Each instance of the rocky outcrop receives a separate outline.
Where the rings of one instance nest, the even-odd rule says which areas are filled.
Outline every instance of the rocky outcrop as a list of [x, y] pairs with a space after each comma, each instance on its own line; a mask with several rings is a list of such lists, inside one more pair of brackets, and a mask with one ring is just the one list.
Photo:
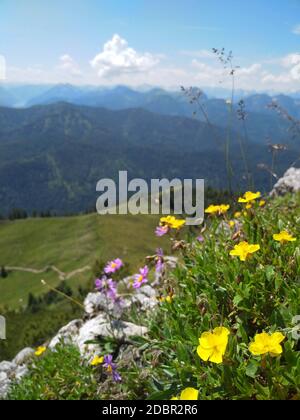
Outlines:
[[19, 352], [12, 362], [4, 361], [0, 363], [0, 399], [5, 398], [10, 387], [12, 383], [18, 382], [22, 377], [26, 375], [28, 371], [27, 364], [34, 354], [34, 350], [30, 348], [26, 348]]
[[300, 190], [300, 168], [296, 168], [292, 167], [285, 173], [283, 177], [278, 180], [270, 194], [273, 197], [280, 196], [284, 195], [288, 193], [292, 193], [299, 192]]
[[[110, 322], [104, 314], [101, 314], [90, 320], [83, 325], [79, 332], [76, 343], [82, 355], [90, 360], [95, 355], [101, 353], [103, 350], [101, 345], [101, 341], [106, 338], [113, 338], [120, 343], [130, 343], [130, 338], [136, 336], [144, 336], [147, 332], [147, 328], [133, 324], [133, 323], [116, 320]], [[97, 342], [97, 344], [87, 344], [90, 342]]]
[[[86, 298], [84, 302], [84, 306], [86, 314], [90, 317], [96, 316], [100, 312], [110, 313], [109, 314], [116, 318], [120, 318], [125, 309], [127, 309], [133, 305], [137, 305], [139, 310], [146, 311], [152, 309], [156, 306], [158, 302], [156, 298], [156, 293], [153, 287], [146, 285], [134, 293], [125, 292], [123, 297], [121, 301], [116, 303], [112, 301], [107, 299], [104, 294], [98, 292], [94, 293], [89, 293]], [[132, 278], [127, 278], [122, 281], [124, 290], [126, 291], [130, 289], [129, 285]]]
[[130, 343], [130, 337], [137, 336], [144, 336], [147, 332], [147, 328], [140, 326], [138, 326], [132, 323], [119, 320], [110, 320], [107, 314], [103, 313], [99, 313], [95, 318], [89, 319], [85, 322], [81, 320], [74, 320], [60, 330], [56, 336], [50, 341], [49, 348], [54, 349], [60, 342], [68, 345], [72, 344], [78, 347], [82, 356], [89, 360], [97, 354], [103, 352], [101, 341], [107, 338], [113, 338], [121, 343]]
[[25, 348], [19, 352], [15, 358], [14, 357], [13, 363], [19, 366], [25, 365], [33, 356], [34, 352], [35, 351], [31, 348]]
[[[147, 334], [148, 330], [145, 326], [137, 325], [131, 322], [125, 321], [124, 311], [134, 307], [137, 312], [143, 315], [143, 320], [157, 306], [158, 301], [154, 287], [161, 283], [161, 273], [155, 271], [155, 277], [151, 287], [148, 283], [136, 291], [132, 287], [132, 276], [118, 282], [118, 299], [109, 299], [105, 293], [97, 292], [89, 293], [84, 301], [84, 310], [83, 319], [77, 319], [70, 322], [59, 330], [46, 346], [54, 352], [56, 347], [60, 343], [77, 346], [83, 358], [89, 361], [96, 355], [104, 353], [104, 345], [108, 338], [112, 338], [117, 342], [118, 352], [117, 359], [118, 363], [140, 359], [139, 351], [134, 344], [133, 337], [141, 337]], [[0, 400], [5, 398], [12, 383], [19, 381], [28, 371], [28, 366], [34, 355], [34, 350], [30, 348], [25, 348], [17, 354], [12, 362], [4, 361], [0, 363]], [[177, 263], [177, 258], [166, 256], [163, 261], [166, 267], [173, 269]], [[23, 268], [13, 267], [13, 269], [23, 270]]]
[[50, 349], [54, 349], [58, 344], [62, 342], [68, 345], [75, 344], [76, 344], [77, 337], [81, 328], [83, 324], [82, 320], [77, 319], [72, 321], [65, 326], [61, 328], [55, 337], [50, 341], [49, 346]]
[[[102, 351], [101, 344], [101, 340], [111, 337], [122, 343], [130, 342], [130, 337], [137, 336], [144, 336], [147, 332], [147, 328], [128, 322], [122, 321], [121, 316], [125, 310], [134, 305], [141, 311], [145, 311], [153, 309], [158, 303], [155, 290], [150, 285], [146, 285], [134, 293], [124, 293], [124, 297], [119, 301], [115, 302], [106, 298], [105, 294], [98, 292], [88, 294], [84, 302], [85, 314], [85, 322], [82, 320], [74, 320], [60, 330], [56, 336], [50, 342], [49, 347], [53, 349], [58, 343], [63, 342], [67, 344], [73, 344], [77, 346], [84, 357], [90, 359], [96, 354]], [[123, 279], [124, 290], [126, 290], [130, 279]], [[97, 344], [91, 343], [96, 341]]]
[[[153, 309], [158, 303], [155, 290], [150, 285], [145, 285], [134, 293], [129, 293], [129, 287], [131, 279], [127, 278], [122, 281], [125, 292], [120, 301], [114, 302], [107, 299], [105, 295], [99, 292], [93, 293], [89, 293], [84, 302], [84, 306], [85, 310], [84, 319], [77, 319], [72, 321], [58, 331], [47, 346], [54, 351], [56, 346], [60, 343], [76, 345], [84, 359], [90, 360], [97, 354], [103, 353], [104, 349], [102, 343], [108, 338], [113, 338], [118, 342], [123, 355], [134, 351], [134, 346], [132, 346], [132, 338], [138, 336], [144, 336], [147, 332], [147, 328], [120, 319], [124, 311], [134, 305], [140, 311], [148, 311]], [[12, 362], [8, 362], [4, 361], [0, 363], [0, 399], [6, 396], [10, 386], [14, 382], [19, 381], [28, 371], [27, 364], [32, 358], [34, 350], [29, 348], [25, 348], [16, 356]]]

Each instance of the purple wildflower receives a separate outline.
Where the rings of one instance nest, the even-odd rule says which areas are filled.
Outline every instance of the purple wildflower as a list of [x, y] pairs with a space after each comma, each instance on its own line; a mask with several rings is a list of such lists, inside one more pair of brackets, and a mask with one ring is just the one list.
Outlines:
[[103, 284], [105, 280], [105, 278], [103, 277], [101, 278], [99, 278], [95, 280], [95, 286], [97, 290], [101, 291], [103, 288]]
[[163, 249], [161, 248], [157, 248], [156, 252], [157, 256], [162, 258], [164, 256]]
[[106, 293], [108, 298], [115, 302], [118, 300], [117, 293], [117, 286], [115, 282], [111, 279], [110, 278], [107, 282], [107, 289]]
[[122, 380], [122, 378], [120, 374], [119, 374], [115, 369], [112, 373], [114, 381], [117, 382], [121, 382]]
[[117, 371], [116, 369], [117, 367], [115, 363], [113, 361], [113, 356], [111, 355], [107, 355], [105, 356], [104, 357], [104, 367], [107, 371], [110, 375], [111, 374], [115, 382], [120, 382], [122, 379], [120, 375]]
[[157, 227], [155, 232], [156, 236], [161, 237], [168, 233], [169, 229], [169, 227], [167, 226], [159, 226]]
[[95, 281], [95, 285], [98, 291], [105, 294], [107, 298], [111, 299], [114, 303], [115, 302], [119, 301], [119, 299], [117, 296], [117, 284], [111, 279], [107, 279], [104, 275], [102, 278], [98, 279]]
[[140, 288], [142, 285], [143, 284], [148, 282], [148, 278], [149, 270], [147, 266], [144, 267], [139, 270], [139, 274], [137, 274], [134, 276], [134, 280], [133, 287], [136, 289]]
[[201, 243], [203, 243], [205, 240], [203, 236], [201, 235], [197, 237], [197, 241]]
[[108, 263], [104, 269], [104, 272], [107, 274], [115, 273], [117, 271], [123, 266], [123, 263], [121, 259], [118, 258], [114, 260], [109, 262]]
[[156, 261], [156, 265], [155, 268], [157, 274], [161, 273], [164, 269], [164, 264], [163, 255], [164, 257], [163, 250], [160, 248], [158, 248], [156, 252], [157, 255], [155, 261]]

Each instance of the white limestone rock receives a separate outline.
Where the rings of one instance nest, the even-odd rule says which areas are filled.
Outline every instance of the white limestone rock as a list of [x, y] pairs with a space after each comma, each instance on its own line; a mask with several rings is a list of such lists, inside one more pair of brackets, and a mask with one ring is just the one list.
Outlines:
[[18, 366], [14, 373], [14, 378], [16, 381], [20, 381], [28, 372], [28, 369], [26, 365], [20, 365], [22, 366]]
[[20, 380], [23, 376], [27, 374], [28, 370], [27, 366], [25, 365], [19, 365], [15, 364], [17, 363], [4, 361], [0, 363], [0, 399], [5, 399], [12, 383], [20, 381]]
[[131, 299], [132, 303], [139, 303], [141, 311], [142, 310], [148, 310], [152, 309], [158, 304], [158, 300], [156, 296], [156, 291], [151, 286], [147, 285], [144, 286], [137, 290], [136, 294], [133, 295]]
[[16, 369], [16, 364], [12, 362], [4, 361], [3, 360], [0, 364], [0, 373], [3, 372], [7, 374], [8, 375], [13, 371]]
[[[128, 292], [128, 296], [122, 298], [120, 302], [114, 302], [106, 298], [104, 294], [99, 292], [93, 293], [89, 293], [86, 298], [84, 302], [85, 311], [87, 315], [91, 318], [97, 315], [102, 312], [107, 313], [111, 315], [115, 318], [119, 319], [124, 311], [126, 309], [130, 307], [134, 304], [138, 304], [140, 310], [145, 311], [153, 308], [157, 305], [156, 292], [154, 288], [149, 285], [144, 285], [139, 289], [132, 291], [132, 294]], [[127, 278], [122, 281], [124, 286], [125, 290], [131, 288], [132, 278]]]
[[13, 360], [13, 363], [19, 366], [26, 364], [32, 357], [34, 354], [34, 350], [31, 348], [25, 348], [19, 352], [15, 357]]
[[1, 377], [3, 376], [0, 372], [0, 400], [3, 399], [5, 399], [9, 390], [10, 384], [11, 386], [11, 381], [9, 379]]
[[83, 324], [83, 321], [79, 319], [72, 321], [65, 326], [61, 328], [55, 337], [50, 341], [49, 348], [52, 349], [56, 347], [61, 341], [65, 344], [76, 344], [79, 331]]
[[130, 307], [131, 303], [130, 299], [123, 299], [117, 302], [113, 302], [112, 300], [107, 298], [103, 293], [97, 292], [95, 293], [89, 293], [86, 298], [84, 302], [85, 312], [91, 317], [95, 316], [101, 312], [109, 313], [111, 315], [115, 318], [120, 318], [123, 312], [126, 308]]
[[1, 372], [0, 373], [0, 384], [5, 381], [6, 381], [8, 377], [7, 378], [7, 374], [3, 371]]
[[[129, 322], [124, 322], [119, 320], [109, 321], [106, 315], [102, 313], [96, 317], [86, 322], [80, 330], [77, 340], [77, 344], [82, 355], [90, 357], [101, 352], [101, 339], [105, 338], [112, 337], [119, 341], [126, 342], [130, 337], [137, 336], [143, 336], [148, 332], [147, 328], [139, 326]], [[85, 344], [90, 341], [96, 341], [100, 343]]]
[[280, 196], [284, 195], [288, 193], [292, 193], [299, 192], [300, 190], [300, 168], [296, 168], [292, 167], [285, 173], [283, 177], [278, 180], [270, 194], [273, 197]]

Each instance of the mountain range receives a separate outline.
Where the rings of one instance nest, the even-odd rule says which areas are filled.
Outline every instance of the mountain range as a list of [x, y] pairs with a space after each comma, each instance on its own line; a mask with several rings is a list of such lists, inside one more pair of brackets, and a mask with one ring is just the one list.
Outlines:
[[[246, 174], [240, 146], [243, 142], [249, 167], [255, 175], [256, 188], [267, 189], [270, 184], [270, 176], [266, 171], [257, 171], [257, 164], [262, 163], [271, 166], [271, 155], [265, 142], [260, 136], [256, 141], [245, 139], [236, 129], [226, 130], [221, 126], [181, 116], [164, 115], [139, 108], [133, 108], [113, 111], [106, 108], [76, 105], [64, 102], [47, 105], [40, 105], [22, 109], [17, 109], [4, 107], [0, 108], [0, 194], [1, 206], [0, 213], [6, 213], [13, 207], [23, 208], [30, 212], [34, 210], [42, 211], [51, 210], [59, 213], [78, 212], [94, 207], [97, 198], [96, 183], [100, 178], [109, 178], [118, 179], [118, 170], [127, 170], [130, 178], [136, 177], [148, 179], [155, 178], [205, 178], [207, 184], [217, 188], [228, 188], [226, 165], [224, 154], [226, 139], [230, 138], [229, 154], [233, 172], [232, 181], [233, 188], [240, 189], [246, 188]], [[275, 169], [282, 173], [300, 154], [300, 148], [297, 142], [286, 138], [289, 148], [278, 156]], [[279, 119], [277, 115], [272, 116], [257, 114], [266, 125], [271, 124], [270, 117]], [[285, 121], [280, 125], [281, 133], [286, 132]]]
[[[112, 88], [85, 86], [75, 86], [66, 84], [53, 86], [39, 85], [17, 86], [6, 86], [0, 87], [0, 106], [17, 107], [21, 104], [25, 107], [54, 104], [58, 102], [65, 102], [80, 106], [103, 107], [112, 110], [121, 110], [133, 108], [141, 108], [157, 114], [186, 117], [191, 118], [194, 111], [198, 111], [197, 118], [202, 121], [207, 122], [208, 115], [211, 124], [226, 128], [230, 117], [231, 108], [225, 99], [209, 96], [202, 92], [199, 102], [202, 108], [200, 113], [196, 103], [192, 106], [181, 91], [167, 91], [160, 88], [151, 88], [135, 90], [126, 86], [117, 86]], [[252, 94], [248, 95], [244, 92], [243, 104], [247, 120], [247, 135], [251, 141], [262, 143], [285, 143], [290, 125], [286, 119], [280, 118], [273, 108], [269, 108], [272, 103], [285, 110], [293, 118], [300, 119], [300, 98], [280, 94], [275, 96], [264, 94]], [[233, 105], [233, 128], [244, 136], [244, 125], [240, 123], [237, 117], [239, 106], [237, 100]], [[227, 91], [229, 98], [231, 92]], [[237, 94], [236, 99], [241, 96]]]
[[[119, 170], [128, 170], [129, 177], [156, 178], [205, 178], [207, 184], [217, 188], [229, 187], [228, 173], [232, 173], [230, 182], [235, 189], [246, 189], [248, 176], [246, 166], [254, 176], [256, 187], [265, 190], [270, 188], [270, 171], [280, 174], [298, 159], [300, 153], [299, 134], [300, 103], [299, 99], [284, 95], [253, 94], [245, 97], [242, 103], [231, 103], [224, 99], [211, 97], [202, 92], [197, 104], [181, 92], [168, 91], [158, 88], [135, 90], [125, 86], [111, 88], [80, 87], [69, 85], [44, 86], [40, 85], [18, 86], [0, 86], [0, 196], [1, 202], [0, 213], [6, 214], [13, 208], [23, 208], [30, 212], [51, 210], [59, 213], [78, 212], [94, 207], [97, 198], [95, 190], [97, 181], [104, 177], [117, 179]], [[282, 151], [275, 156], [275, 167], [272, 161], [271, 144], [282, 144]], [[225, 159], [225, 145], [229, 145], [229, 161]], [[268, 171], [257, 170], [258, 165]]]

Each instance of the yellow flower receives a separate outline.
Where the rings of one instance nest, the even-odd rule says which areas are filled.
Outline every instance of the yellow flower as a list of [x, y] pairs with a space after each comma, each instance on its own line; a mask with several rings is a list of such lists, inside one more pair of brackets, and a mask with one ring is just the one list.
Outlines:
[[252, 354], [256, 356], [259, 355], [269, 354], [273, 357], [279, 356], [283, 351], [282, 346], [279, 344], [286, 338], [283, 334], [279, 332], [275, 332], [274, 334], [268, 334], [264, 332], [256, 335], [253, 342], [250, 344], [249, 349]]
[[246, 209], [249, 210], [252, 208], [252, 204], [248, 203], [246, 206]]
[[242, 214], [241, 212], [237, 212], [234, 214], [234, 218], [238, 219], [239, 218], [243, 215]]
[[232, 228], [236, 227], [235, 226], [235, 222], [233, 221], [229, 221], [229, 226]]
[[171, 400], [186, 400], [184, 401], [193, 400], [198, 400], [199, 391], [193, 388], [186, 388], [186, 389], [182, 391], [180, 397], [172, 397]]
[[199, 340], [200, 345], [197, 348], [197, 352], [200, 358], [205, 361], [209, 361], [213, 363], [219, 364], [223, 362], [223, 357], [225, 353], [227, 347], [228, 341], [228, 337], [230, 332], [227, 328], [223, 327], [218, 327], [213, 330], [213, 332], [204, 332]]
[[43, 346], [41, 346], [37, 348], [35, 352], [35, 356], [39, 357], [40, 356], [44, 353], [46, 352], [47, 348]]
[[210, 214], [216, 214], [220, 215], [224, 214], [230, 209], [230, 205], [226, 205], [222, 204], [220, 205], [210, 205], [205, 211], [205, 213]]
[[219, 212], [220, 214], [224, 214], [230, 209], [230, 205], [225, 205], [223, 204], [219, 206]]
[[295, 238], [286, 231], [283, 231], [278, 234], [274, 234], [273, 237], [274, 240], [280, 242], [282, 244], [289, 242], [295, 242], [296, 240], [296, 238]]
[[170, 226], [174, 229], [178, 229], [177, 230], [182, 228], [186, 223], [186, 221], [184, 220], [180, 220], [178, 219], [173, 222], [173, 226]]
[[172, 303], [174, 298], [175, 298], [175, 295], [171, 294], [173, 295], [170, 294], [166, 296], [167, 297], [162, 296], [158, 298], [159, 302], [163, 303], [166, 302], [170, 304]]
[[266, 205], [266, 201], [264, 200], [260, 200], [259, 205], [260, 207], [264, 207]]
[[238, 202], [241, 203], [250, 203], [261, 197], [261, 193], [260, 192], [254, 193], [249, 191], [245, 193], [244, 196], [239, 198]]
[[166, 217], [162, 217], [160, 220], [160, 226], [166, 226], [173, 229], [181, 229], [186, 223], [186, 221], [181, 219], [177, 219], [173, 216], [168, 216]]
[[230, 253], [231, 256], [235, 256], [239, 257], [241, 261], [246, 261], [247, 258], [252, 254], [260, 250], [260, 245], [252, 245], [245, 241], [244, 241], [235, 246], [233, 250]]
[[92, 365], [90, 366], [97, 366], [101, 364], [103, 364], [104, 360], [104, 357], [100, 356], [95, 356], [93, 360], [92, 360], [90, 364]]

